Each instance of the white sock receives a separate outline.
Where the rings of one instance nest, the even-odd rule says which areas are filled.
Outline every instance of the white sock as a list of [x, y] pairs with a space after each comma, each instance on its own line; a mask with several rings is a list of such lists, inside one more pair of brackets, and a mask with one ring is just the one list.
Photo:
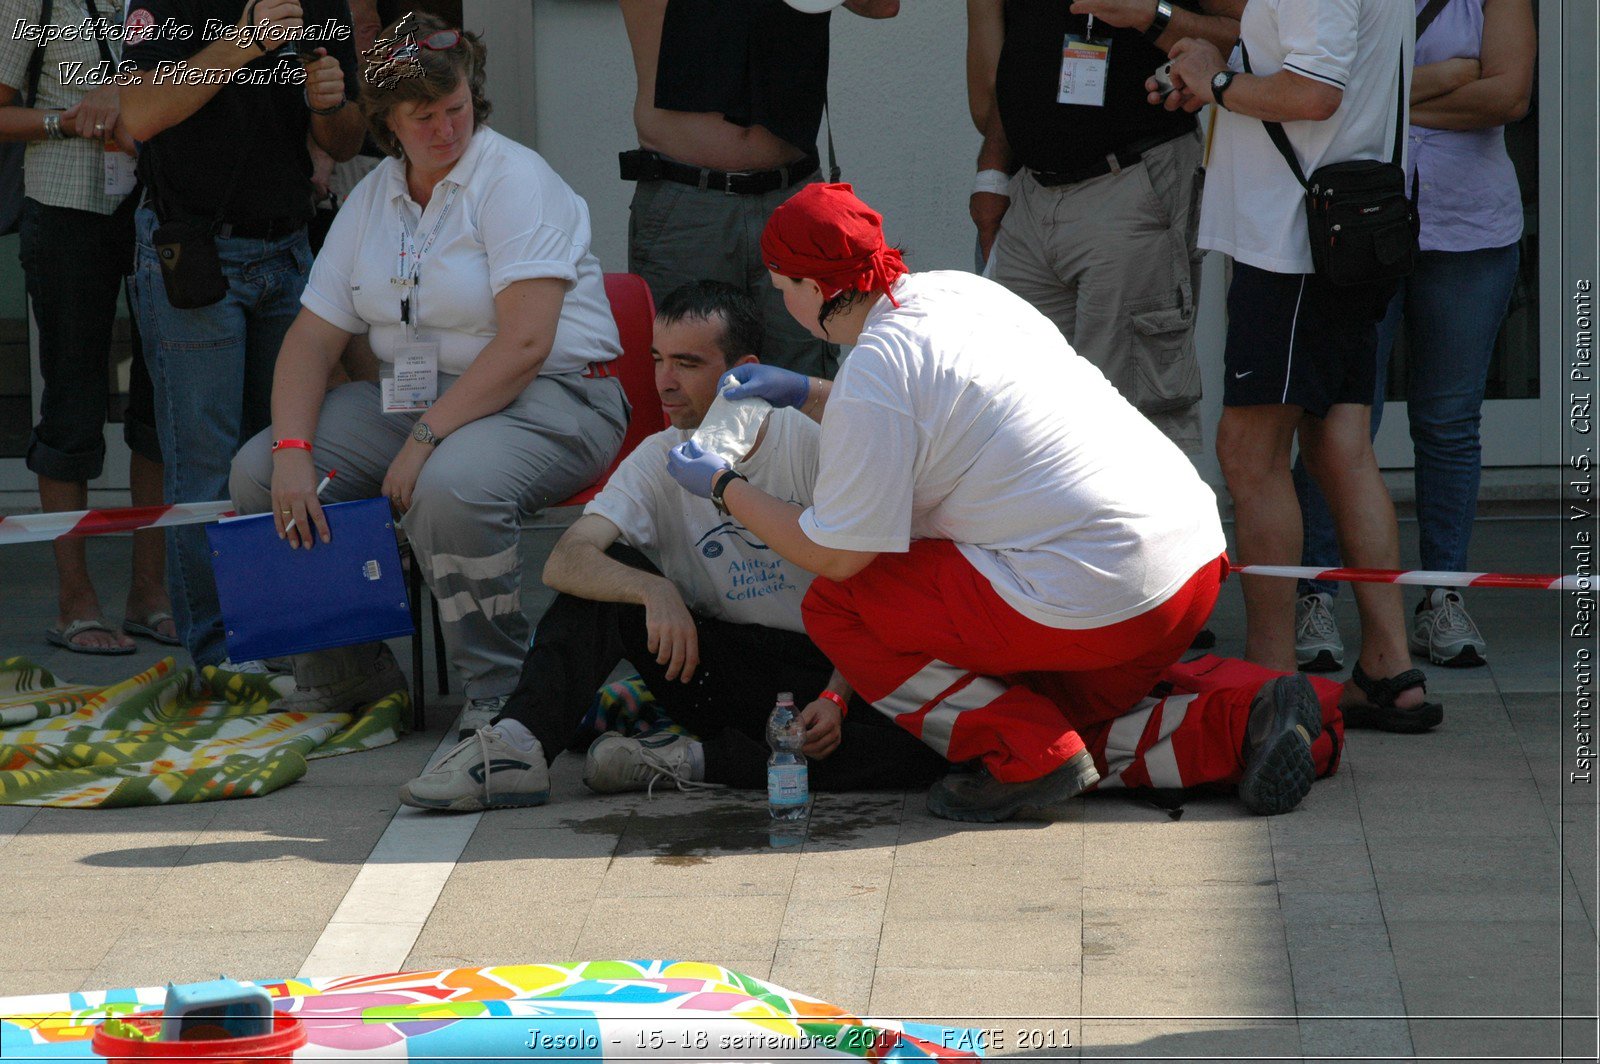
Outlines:
[[521, 722], [514, 719], [508, 718], [500, 721], [490, 729], [508, 743], [523, 751], [530, 751], [539, 745], [537, 739], [529, 729]]
[[694, 781], [704, 781], [705, 775], [705, 761], [703, 744], [698, 741], [691, 740], [689, 744], [690, 764], [690, 778]]

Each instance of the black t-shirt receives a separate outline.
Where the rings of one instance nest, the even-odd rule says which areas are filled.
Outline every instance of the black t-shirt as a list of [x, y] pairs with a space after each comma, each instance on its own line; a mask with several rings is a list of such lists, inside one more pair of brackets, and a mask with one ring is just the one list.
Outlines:
[[[254, 59], [237, 74], [258, 83], [229, 82], [190, 117], [158, 134], [141, 148], [140, 174], [166, 212], [208, 220], [220, 212], [224, 221], [239, 223], [279, 219], [308, 219], [312, 216], [311, 161], [306, 145], [310, 121], [297, 59], [277, 51]], [[208, 22], [232, 28], [241, 16], [247, 0], [131, 0], [128, 24], [151, 23], [142, 40], [126, 45], [123, 56], [141, 69], [178, 76], [183, 69], [162, 66], [187, 60], [217, 39], [205, 36]], [[352, 107], [361, 87], [348, 0], [302, 0], [304, 27], [322, 37], [296, 43], [301, 55], [310, 56], [319, 46], [340, 61]], [[187, 40], [168, 29], [177, 26], [193, 27]]]
[[1004, 41], [997, 68], [996, 98], [1003, 126], [1016, 162], [1029, 169], [1055, 172], [1074, 171], [1134, 142], [1196, 128], [1194, 116], [1148, 104], [1144, 82], [1168, 57], [1134, 29], [1118, 29], [1096, 19], [1092, 35], [1112, 41], [1104, 107], [1057, 103], [1063, 50], [1066, 34], [1086, 35], [1088, 16], [1071, 14], [1066, 0], [1004, 0]]
[[780, 0], [670, 0], [665, 13], [656, 79], [655, 107], [686, 112], [720, 112], [739, 126], [763, 126], [796, 148], [814, 149], [826, 98], [829, 55], [829, 14], [803, 14]]

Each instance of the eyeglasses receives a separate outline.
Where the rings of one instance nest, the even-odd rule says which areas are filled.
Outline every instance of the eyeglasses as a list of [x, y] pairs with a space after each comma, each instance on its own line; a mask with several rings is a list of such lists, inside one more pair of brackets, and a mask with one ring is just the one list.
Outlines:
[[462, 35], [458, 30], [448, 29], [435, 31], [420, 39], [415, 37], [415, 23], [410, 12], [397, 22], [394, 36], [377, 40], [363, 54], [365, 81], [381, 90], [391, 88], [402, 79], [419, 76], [423, 73], [419, 55], [422, 50], [439, 52], [453, 49], [461, 43]]

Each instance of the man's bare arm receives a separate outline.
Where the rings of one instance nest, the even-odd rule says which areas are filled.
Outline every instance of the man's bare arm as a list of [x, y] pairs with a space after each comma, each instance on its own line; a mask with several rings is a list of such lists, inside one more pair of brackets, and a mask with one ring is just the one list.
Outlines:
[[[223, 86], [222, 82], [193, 84], [182, 81], [165, 81], [156, 85], [153, 70], [139, 71], [123, 89], [121, 95], [121, 123], [136, 140], [145, 141], [189, 118], [211, 100]], [[236, 71], [264, 54], [267, 49], [254, 38], [241, 35], [233, 39], [219, 39], [184, 61], [187, 66], [204, 70]], [[258, 0], [253, 10], [247, 6], [236, 25], [242, 30], [248, 25], [254, 27], [292, 28], [301, 25], [300, 0]], [[245, 22], [253, 13], [254, 23]]]
[[[1239, 35], [1239, 23], [1235, 7], [1242, 12], [1243, 3], [1223, 3], [1211, 0], [1203, 5], [1207, 13], [1199, 14], [1174, 4], [1172, 16], [1166, 28], [1154, 44], [1163, 51], [1169, 51], [1176, 42], [1185, 38], [1207, 39], [1225, 54], [1231, 50]], [[1074, 0], [1070, 10], [1075, 14], [1090, 15], [1111, 25], [1143, 32], [1152, 26], [1157, 7], [1156, 0]]]
[[1004, 40], [1003, 0], [967, 0], [967, 26], [966, 69], [969, 112], [975, 128], [981, 135], [987, 132], [990, 117], [996, 105], [995, 88], [998, 61]]

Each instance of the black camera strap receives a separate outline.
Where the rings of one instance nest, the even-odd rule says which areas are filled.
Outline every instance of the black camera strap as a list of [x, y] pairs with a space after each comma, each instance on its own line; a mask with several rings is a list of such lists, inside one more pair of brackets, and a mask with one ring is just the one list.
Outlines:
[[[1393, 165], [1400, 166], [1407, 120], [1407, 95], [1404, 65], [1404, 49], [1402, 44], [1398, 77], [1396, 123], [1392, 155]], [[1297, 180], [1307, 192], [1312, 191], [1291, 143], [1288, 139], [1282, 123], [1262, 120], [1263, 125], [1273, 143], [1285, 159]], [[1241, 37], [1239, 44], [1241, 55], [1246, 73], [1253, 73], [1245, 44]]]
[[1450, 0], [1431, 0], [1422, 12], [1418, 14], [1416, 21], [1415, 38], [1420, 39], [1425, 32], [1442, 11], [1449, 4]]
[[[39, 85], [42, 75], [44, 57], [47, 46], [42, 40], [34, 49], [30, 57], [25, 76], [26, 93], [21, 105], [27, 108], [33, 108], [37, 100]], [[53, 12], [53, 0], [42, 0], [39, 26], [46, 26], [51, 23]]]

